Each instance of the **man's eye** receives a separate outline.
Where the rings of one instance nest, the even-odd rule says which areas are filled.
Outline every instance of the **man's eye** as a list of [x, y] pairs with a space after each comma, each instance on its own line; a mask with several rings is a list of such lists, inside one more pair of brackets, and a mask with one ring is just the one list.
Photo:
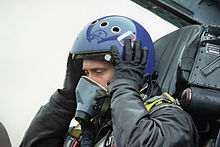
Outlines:
[[99, 74], [103, 72], [103, 70], [96, 70], [96, 74], [97, 73]]

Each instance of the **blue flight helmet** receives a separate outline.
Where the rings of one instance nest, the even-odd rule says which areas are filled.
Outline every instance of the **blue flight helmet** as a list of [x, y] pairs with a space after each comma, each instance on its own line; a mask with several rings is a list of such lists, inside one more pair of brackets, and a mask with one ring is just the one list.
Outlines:
[[75, 58], [88, 58], [104, 60], [111, 62], [114, 61], [110, 52], [110, 48], [113, 44], [117, 47], [120, 54], [123, 59], [124, 57], [124, 40], [130, 38], [133, 44], [136, 39], [142, 41], [142, 47], [146, 47], [149, 49], [147, 62], [144, 73], [152, 74], [154, 70], [156, 60], [155, 59], [155, 55], [154, 46], [151, 38], [149, 34], [140, 24], [133, 20], [129, 18], [123, 16], [111, 15], [113, 16], [108, 16], [100, 18], [86, 25], [79, 34], [76, 39], [73, 45], [71, 52]]

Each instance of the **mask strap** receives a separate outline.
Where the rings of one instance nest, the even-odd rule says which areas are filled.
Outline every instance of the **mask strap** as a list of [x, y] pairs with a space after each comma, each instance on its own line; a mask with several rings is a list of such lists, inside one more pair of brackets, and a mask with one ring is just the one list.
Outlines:
[[109, 109], [110, 108], [110, 104], [111, 100], [109, 95], [107, 94], [101, 109], [99, 115], [100, 116], [102, 117], [106, 115], [106, 113]]

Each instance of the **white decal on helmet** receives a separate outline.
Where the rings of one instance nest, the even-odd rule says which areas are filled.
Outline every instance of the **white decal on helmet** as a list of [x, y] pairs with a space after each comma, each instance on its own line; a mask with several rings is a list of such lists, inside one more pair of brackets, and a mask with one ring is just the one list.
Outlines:
[[117, 39], [123, 47], [124, 45], [124, 41], [127, 39], [131, 39], [132, 45], [134, 41], [135, 41], [136, 37], [131, 31], [128, 31], [118, 37]]

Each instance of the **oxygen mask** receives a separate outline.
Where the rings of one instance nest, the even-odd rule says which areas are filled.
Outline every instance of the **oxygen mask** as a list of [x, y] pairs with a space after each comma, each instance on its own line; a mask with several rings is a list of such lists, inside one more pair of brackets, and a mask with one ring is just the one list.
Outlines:
[[110, 104], [110, 99], [107, 94], [107, 89], [102, 86], [96, 82], [86, 76], [82, 76], [80, 79], [78, 84], [76, 88], [76, 92], [77, 106], [76, 110], [75, 119], [81, 123], [81, 122], [85, 122], [86, 123], [91, 122], [92, 119], [100, 116], [105, 114], [109, 108]]

